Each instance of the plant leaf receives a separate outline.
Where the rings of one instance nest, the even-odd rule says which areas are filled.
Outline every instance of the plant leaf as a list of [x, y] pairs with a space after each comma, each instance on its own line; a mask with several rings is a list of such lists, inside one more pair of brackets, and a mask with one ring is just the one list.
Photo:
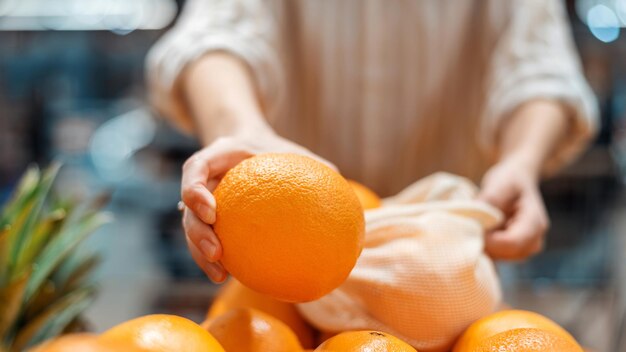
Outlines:
[[59, 228], [66, 215], [65, 209], [57, 209], [46, 216], [46, 218], [39, 222], [36, 226], [27, 245], [22, 248], [16, 267], [18, 271], [24, 268], [35, 260], [36, 257], [41, 251], [44, 246], [52, 236]]
[[14, 220], [13, 216], [19, 209], [23, 207], [25, 203], [29, 201], [29, 197], [32, 193], [39, 183], [40, 177], [39, 169], [35, 166], [30, 166], [20, 180], [13, 195], [3, 208], [0, 217], [0, 228], [4, 228], [10, 224]]
[[93, 213], [81, 218], [72, 217], [66, 221], [58, 234], [49, 243], [39, 256], [36, 261], [33, 273], [27, 286], [25, 295], [26, 303], [31, 300], [39, 287], [43, 282], [77, 245], [96, 229], [102, 225], [110, 221], [111, 217], [108, 213]]
[[38, 221], [46, 199], [56, 176], [60, 168], [60, 163], [54, 163], [49, 167], [48, 167], [41, 178], [41, 181], [35, 191], [34, 200], [31, 209], [26, 213], [26, 217], [22, 226], [14, 228], [17, 236], [11, 250], [11, 258], [10, 262], [14, 273], [19, 273], [25, 268], [17, 266], [20, 258], [23, 253], [22, 249], [31, 239], [34, 233], [34, 229]]
[[[26, 272], [20, 277], [16, 279], [7, 286], [0, 289], [0, 305], [3, 309], [0, 312], [0, 337], [9, 338], [11, 329], [15, 328], [16, 319], [22, 307], [23, 297], [30, 273]], [[10, 342], [8, 341], [0, 341], [0, 344]]]
[[86, 287], [66, 295], [32, 320], [19, 332], [14, 341], [12, 348], [17, 351], [21, 351], [28, 347], [32, 346], [41, 342], [58, 334], [82, 312], [91, 302], [93, 298], [94, 287]]

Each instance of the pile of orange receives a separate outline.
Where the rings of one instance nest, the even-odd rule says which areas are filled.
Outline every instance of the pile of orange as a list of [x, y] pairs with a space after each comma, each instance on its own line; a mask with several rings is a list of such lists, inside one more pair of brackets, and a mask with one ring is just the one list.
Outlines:
[[171, 352], [175, 351], [188, 352], [196, 351], [213, 352], [226, 352], [220, 344], [211, 334], [197, 324], [185, 318], [171, 315], [157, 314], [137, 318], [118, 325], [105, 332], [101, 336], [80, 334], [68, 335], [45, 343], [35, 348], [31, 352], [111, 352], [115, 351], [136, 352]]
[[505, 310], [490, 315], [478, 320], [469, 326], [457, 341], [452, 352], [510, 351], [539, 352], [547, 351], [582, 352], [582, 349], [571, 335], [555, 322], [537, 313], [521, 310]]
[[[165, 315], [148, 315], [119, 324], [99, 336], [83, 334], [62, 337], [35, 348], [33, 352], [62, 352], [71, 351], [104, 352], [118, 351], [139, 352], [199, 351], [212, 352], [302, 352], [306, 349], [322, 352], [350, 352], [375, 351], [418, 352], [412, 346], [390, 334], [378, 331], [347, 331], [333, 336], [313, 329], [301, 316], [293, 303], [316, 299], [332, 291], [344, 281], [354, 266], [361, 251], [364, 232], [364, 210], [381, 206], [380, 198], [366, 187], [353, 181], [347, 181], [335, 171], [307, 157], [287, 154], [264, 154], [246, 160], [225, 174], [216, 190], [217, 214], [214, 228], [223, 246], [223, 265], [235, 278], [226, 283], [214, 301], [202, 326], [179, 316]], [[570, 334], [550, 319], [528, 311], [508, 310], [496, 313], [474, 322], [458, 339], [452, 352], [486, 352], [499, 351], [522, 352], [583, 352]]]

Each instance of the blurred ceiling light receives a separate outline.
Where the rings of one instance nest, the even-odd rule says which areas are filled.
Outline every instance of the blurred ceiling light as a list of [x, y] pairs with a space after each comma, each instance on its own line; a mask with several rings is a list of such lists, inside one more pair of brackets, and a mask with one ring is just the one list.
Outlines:
[[162, 29], [171, 23], [177, 14], [177, 6], [175, 0], [30, 0], [0, 0], [0, 30], [13, 31], [44, 30], [109, 30], [118, 34], [127, 34], [137, 29], [144, 30], [151, 30]]
[[132, 158], [137, 151], [146, 146], [152, 141], [156, 133], [157, 125], [150, 113], [143, 109], [136, 109], [113, 118], [104, 123], [94, 132], [90, 142], [90, 155], [96, 169], [103, 178], [112, 181], [122, 181], [128, 177], [133, 173], [135, 165]]
[[606, 43], [612, 42], [619, 37], [620, 29], [620, 23], [614, 11], [606, 5], [595, 5], [587, 12], [587, 24], [592, 34], [598, 39]]

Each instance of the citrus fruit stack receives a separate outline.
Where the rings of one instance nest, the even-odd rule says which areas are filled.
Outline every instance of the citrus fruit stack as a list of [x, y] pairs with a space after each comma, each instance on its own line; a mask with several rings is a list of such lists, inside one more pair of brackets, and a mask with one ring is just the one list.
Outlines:
[[99, 336], [94, 335], [80, 334], [67, 335], [45, 343], [35, 348], [31, 352], [111, 352], [115, 351], [136, 352], [171, 352], [175, 351], [186, 352], [202, 351], [207, 352], [224, 352], [224, 348], [219, 343], [211, 334], [195, 323], [182, 317], [172, 315], [156, 314], [141, 317], [125, 322], [114, 327]]
[[244, 285], [256, 291], [286, 302], [304, 302], [314, 300], [328, 293], [345, 281], [361, 252], [364, 233], [364, 220], [363, 209], [352, 187], [340, 174], [323, 164], [308, 157], [292, 154], [261, 154], [245, 160], [227, 172], [218, 185], [214, 193], [217, 205], [214, 229], [223, 247], [222, 265]]
[[254, 291], [246, 287], [236, 280], [231, 278], [228, 282], [225, 283], [213, 301], [202, 326], [208, 329], [212, 320], [234, 309], [243, 308], [251, 308], [269, 315], [279, 320], [294, 331], [299, 340], [301, 345], [305, 348], [312, 348], [314, 345], [314, 331], [298, 312], [294, 304], [280, 301]]
[[389, 334], [377, 331], [351, 331], [339, 334], [329, 339], [320, 345], [315, 351], [318, 352], [355, 352], [376, 351], [387, 352], [385, 351], [400, 352], [417, 352], [414, 348], [397, 338]]
[[469, 326], [457, 341], [452, 352], [481, 352], [485, 351], [536, 352], [552, 351], [573, 352], [582, 352], [582, 349], [571, 335], [555, 322], [537, 313], [521, 310], [505, 310], [490, 315], [478, 320]]
[[353, 189], [362, 206], [364, 210], [373, 209], [380, 207], [382, 202], [378, 195], [364, 185], [357, 182], [353, 180], [348, 180], [348, 182]]

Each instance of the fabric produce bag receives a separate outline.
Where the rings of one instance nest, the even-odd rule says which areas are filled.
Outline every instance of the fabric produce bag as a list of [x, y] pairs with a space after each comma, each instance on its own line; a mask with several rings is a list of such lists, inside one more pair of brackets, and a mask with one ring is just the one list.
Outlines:
[[299, 310], [315, 326], [324, 331], [335, 332], [368, 329], [385, 331], [408, 342], [420, 351], [446, 351], [469, 324], [493, 311], [500, 305], [501, 289], [493, 263], [484, 252], [484, 233], [502, 223], [502, 214], [496, 209], [475, 199], [477, 187], [465, 178], [439, 172], [415, 183], [397, 195], [385, 200], [381, 208], [366, 211], [366, 232], [363, 250], [355, 267], [346, 281], [337, 289], [318, 300], [297, 305]]

